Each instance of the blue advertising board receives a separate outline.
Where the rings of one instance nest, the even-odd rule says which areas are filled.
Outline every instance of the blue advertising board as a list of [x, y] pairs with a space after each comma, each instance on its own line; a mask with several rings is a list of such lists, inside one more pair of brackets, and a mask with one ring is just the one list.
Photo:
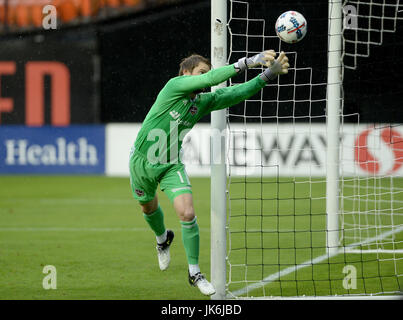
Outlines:
[[12, 125], [0, 126], [0, 174], [105, 174], [105, 126], [99, 125], [77, 125], [62, 127], [47, 126], [39, 127], [31, 127]]

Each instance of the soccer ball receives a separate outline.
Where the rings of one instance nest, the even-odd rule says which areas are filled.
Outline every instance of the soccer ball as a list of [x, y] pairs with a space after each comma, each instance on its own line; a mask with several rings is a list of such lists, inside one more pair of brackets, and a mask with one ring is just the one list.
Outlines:
[[283, 41], [290, 44], [299, 42], [304, 38], [307, 32], [307, 22], [304, 16], [298, 12], [294, 11], [287, 11], [280, 15], [276, 22], [275, 27], [276, 33], [279, 38]]

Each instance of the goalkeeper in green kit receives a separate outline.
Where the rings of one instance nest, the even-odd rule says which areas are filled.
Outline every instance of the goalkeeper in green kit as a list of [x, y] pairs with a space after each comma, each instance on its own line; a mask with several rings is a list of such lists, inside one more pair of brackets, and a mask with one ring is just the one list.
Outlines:
[[[180, 159], [181, 145], [185, 135], [201, 118], [216, 110], [227, 108], [245, 100], [257, 93], [270, 81], [275, 79], [279, 75], [288, 73], [289, 63], [285, 53], [281, 52], [276, 60], [276, 53], [272, 50], [268, 50], [248, 58], [239, 59], [236, 63], [211, 70], [211, 63], [205, 58], [198, 55], [192, 55], [182, 61], [180, 65], [179, 75], [169, 80], [159, 94], [144, 121], [131, 150], [129, 163], [131, 188], [134, 198], [139, 201], [145, 219], [156, 236], [158, 261], [161, 270], [166, 270], [170, 262], [170, 256], [169, 249], [174, 237], [173, 231], [166, 228], [164, 224], [164, 213], [159, 204], [156, 192], [158, 185], [171, 201], [180, 221], [181, 227], [182, 239], [188, 263], [188, 279], [190, 284], [197, 287], [204, 295], [211, 295], [215, 293], [214, 287], [201, 272], [199, 266], [199, 229], [194, 209], [191, 185], [184, 166]], [[206, 88], [215, 86], [248, 69], [262, 66], [267, 67], [262, 73], [249, 81], [241, 84], [219, 89], [214, 92], [206, 92]]]

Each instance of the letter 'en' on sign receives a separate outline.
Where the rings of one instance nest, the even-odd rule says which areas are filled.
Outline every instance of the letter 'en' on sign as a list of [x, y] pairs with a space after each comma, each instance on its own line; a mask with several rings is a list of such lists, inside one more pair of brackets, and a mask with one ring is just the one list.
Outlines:
[[45, 124], [44, 107], [44, 76], [48, 74], [51, 78], [51, 124], [55, 126], [65, 126], [70, 124], [70, 73], [68, 68], [63, 63], [51, 61], [52, 62], [40, 61], [31, 61], [26, 64], [26, 125], [33, 126], [41, 126]]
[[1, 92], [1, 76], [4, 75], [10, 75], [15, 74], [16, 70], [16, 63], [13, 61], [9, 61], [7, 62], [0, 62], [0, 124], [1, 122], [1, 113], [3, 112], [7, 112], [9, 113], [13, 111], [13, 107], [14, 107], [13, 103], [13, 99], [9, 98], [3, 98]]

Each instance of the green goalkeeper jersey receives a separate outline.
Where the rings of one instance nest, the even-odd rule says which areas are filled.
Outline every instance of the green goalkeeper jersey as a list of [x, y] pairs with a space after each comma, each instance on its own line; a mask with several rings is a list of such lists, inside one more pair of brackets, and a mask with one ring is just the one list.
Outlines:
[[265, 86], [267, 83], [258, 76], [247, 82], [228, 87], [218, 89], [214, 92], [198, 93], [194, 99], [190, 98], [190, 94], [199, 90], [217, 85], [236, 75], [236, 71], [233, 64], [215, 69], [201, 75], [187, 75], [175, 77], [168, 81], [158, 95], [156, 100], [147, 115], [138, 134], [134, 145], [136, 152], [145, 156], [150, 163], [159, 163], [163, 164], [180, 162], [180, 151], [183, 140], [188, 131], [204, 116], [216, 110], [227, 108], [245, 100], [255, 94]]

